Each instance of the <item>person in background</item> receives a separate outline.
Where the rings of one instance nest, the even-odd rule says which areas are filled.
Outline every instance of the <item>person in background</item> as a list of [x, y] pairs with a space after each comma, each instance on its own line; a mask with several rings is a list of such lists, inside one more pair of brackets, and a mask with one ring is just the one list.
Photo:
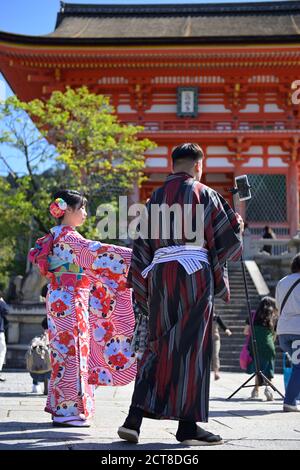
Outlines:
[[300, 410], [297, 406], [297, 402], [300, 392], [300, 253], [293, 260], [291, 266], [291, 274], [280, 280], [276, 288], [276, 304], [280, 314], [277, 328], [277, 332], [281, 349], [289, 354], [292, 360], [292, 373], [286, 391], [283, 408], [284, 412], [299, 412]]
[[44, 383], [44, 395], [48, 395], [48, 382], [50, 378], [52, 369], [51, 365], [48, 332], [48, 324], [46, 316], [41, 323], [44, 330], [43, 334], [33, 339], [30, 345], [30, 347], [26, 355], [27, 368], [33, 381], [32, 389], [32, 393], [41, 393], [39, 382]]
[[[254, 317], [254, 333], [256, 337], [260, 369], [265, 376], [271, 381], [274, 377], [275, 361], [275, 343], [276, 335], [277, 317], [278, 319], [275, 299], [267, 296], [261, 300]], [[250, 397], [254, 399], [259, 398], [259, 388], [262, 384], [256, 376], [255, 386]], [[273, 401], [274, 399], [271, 389], [267, 386], [264, 391], [267, 401]], [[252, 375], [255, 371], [255, 363], [253, 359], [247, 369], [247, 373]], [[249, 319], [247, 319], [247, 324], [244, 330], [244, 336], [251, 335], [251, 331], [249, 323]], [[249, 352], [252, 358], [253, 356], [252, 343], [250, 340], [249, 345]]]
[[0, 382], [4, 382], [6, 380], [1, 372], [5, 361], [6, 351], [7, 351], [6, 342], [6, 333], [8, 322], [7, 318], [8, 312], [8, 306], [4, 300], [2, 292], [0, 290]]
[[[276, 239], [276, 236], [273, 230], [268, 226], [267, 225], [264, 229], [264, 231], [262, 237], [264, 239]], [[270, 245], [264, 245], [262, 249], [262, 252], [265, 252], [271, 255], [272, 253], [272, 246]]]
[[219, 355], [220, 353], [221, 343], [219, 327], [223, 330], [226, 336], [231, 336], [232, 334], [231, 330], [227, 327], [219, 315], [213, 314], [213, 326], [212, 330], [213, 342], [212, 365], [212, 368], [214, 372], [214, 378], [216, 381], [220, 379], [220, 359]]

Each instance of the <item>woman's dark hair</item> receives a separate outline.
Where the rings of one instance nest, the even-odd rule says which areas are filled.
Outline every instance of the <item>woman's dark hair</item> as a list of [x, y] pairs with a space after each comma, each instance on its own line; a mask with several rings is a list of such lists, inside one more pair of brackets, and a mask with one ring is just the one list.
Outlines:
[[47, 317], [45, 317], [41, 323], [42, 328], [45, 330], [49, 329], [48, 328], [48, 324]]
[[300, 273], [300, 253], [294, 257], [292, 261], [291, 268], [292, 273]]
[[274, 238], [276, 238], [276, 235], [272, 228], [268, 226], [265, 226], [264, 229], [263, 236], [270, 235]]
[[201, 148], [198, 144], [194, 143], [185, 143], [178, 146], [173, 150], [172, 155], [172, 160], [174, 165], [178, 162], [188, 161], [193, 162], [195, 163], [203, 158], [203, 152]]
[[[82, 194], [79, 192], [75, 190], [59, 190], [54, 194], [53, 199], [54, 200], [57, 198], [61, 198], [66, 202], [68, 206], [74, 209], [79, 209], [84, 206], [86, 205], [87, 201], [86, 197]], [[60, 223], [63, 219], [63, 217], [58, 219]]]
[[274, 330], [276, 329], [277, 317], [276, 306], [276, 302], [274, 298], [267, 296], [261, 300], [256, 312], [254, 324], [258, 326], [263, 326], [268, 328]]
[[0, 285], [0, 297], [4, 297], [4, 286], [1, 282]]

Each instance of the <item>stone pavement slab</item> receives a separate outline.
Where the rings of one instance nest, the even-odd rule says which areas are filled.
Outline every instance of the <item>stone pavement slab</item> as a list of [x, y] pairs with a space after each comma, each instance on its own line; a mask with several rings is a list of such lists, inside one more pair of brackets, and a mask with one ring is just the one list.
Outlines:
[[[121, 451], [134, 450], [165, 450], [177, 452], [181, 450], [255, 450], [300, 450], [300, 413], [282, 413], [282, 400], [276, 393], [274, 402], [248, 399], [252, 389], [244, 388], [230, 400], [226, 398], [245, 381], [247, 376], [243, 374], [223, 373], [220, 381], [211, 383], [210, 421], [202, 426], [222, 436], [225, 442], [223, 446], [186, 448], [175, 441], [177, 423], [173, 421], [160, 421], [145, 419], [143, 423], [139, 446], [134, 446], [120, 440], [117, 435], [117, 427], [123, 423], [129, 407], [133, 384], [117, 388], [97, 388], [96, 393], [96, 413], [92, 427], [87, 429], [53, 428], [48, 414], [43, 411], [45, 400], [45, 396], [31, 394], [31, 377], [25, 372], [4, 372], [7, 381], [0, 384], [0, 450], [10, 449], [67, 450], [117, 450]], [[282, 376], [276, 376], [275, 384], [283, 393], [283, 383]], [[262, 389], [261, 396], [264, 397]]]

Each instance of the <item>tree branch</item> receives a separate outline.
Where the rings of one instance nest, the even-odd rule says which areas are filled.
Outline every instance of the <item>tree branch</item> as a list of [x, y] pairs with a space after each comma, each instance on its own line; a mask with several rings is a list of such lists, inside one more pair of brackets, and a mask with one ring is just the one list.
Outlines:
[[33, 188], [36, 190], [34, 191], [38, 191], [39, 188], [35, 180], [30, 164], [29, 156], [28, 151], [28, 147], [25, 143], [24, 146], [24, 153], [26, 160], [26, 165], [28, 172], [29, 173]]
[[16, 183], [18, 178], [16, 174], [10, 166], [2, 155], [0, 155], [0, 160], [4, 163], [8, 170], [10, 175], [13, 177], [14, 181], [16, 181]]

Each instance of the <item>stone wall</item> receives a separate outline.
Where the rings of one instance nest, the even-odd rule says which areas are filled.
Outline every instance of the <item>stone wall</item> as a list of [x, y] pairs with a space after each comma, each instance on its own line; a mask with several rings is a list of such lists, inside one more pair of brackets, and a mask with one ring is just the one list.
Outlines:
[[266, 257], [255, 256], [254, 259], [259, 267], [266, 282], [270, 290], [270, 295], [274, 296], [277, 283], [281, 279], [291, 273], [290, 268], [292, 257], [283, 257], [280, 259], [276, 258], [272, 258], [272, 256]]
[[7, 343], [7, 351], [5, 368], [12, 368], [21, 369], [25, 368], [25, 354], [32, 339], [34, 337], [41, 334], [43, 330], [41, 323], [46, 314], [46, 308], [45, 303], [40, 303], [30, 304], [13, 304], [9, 306], [10, 311], [8, 316], [9, 324]]

